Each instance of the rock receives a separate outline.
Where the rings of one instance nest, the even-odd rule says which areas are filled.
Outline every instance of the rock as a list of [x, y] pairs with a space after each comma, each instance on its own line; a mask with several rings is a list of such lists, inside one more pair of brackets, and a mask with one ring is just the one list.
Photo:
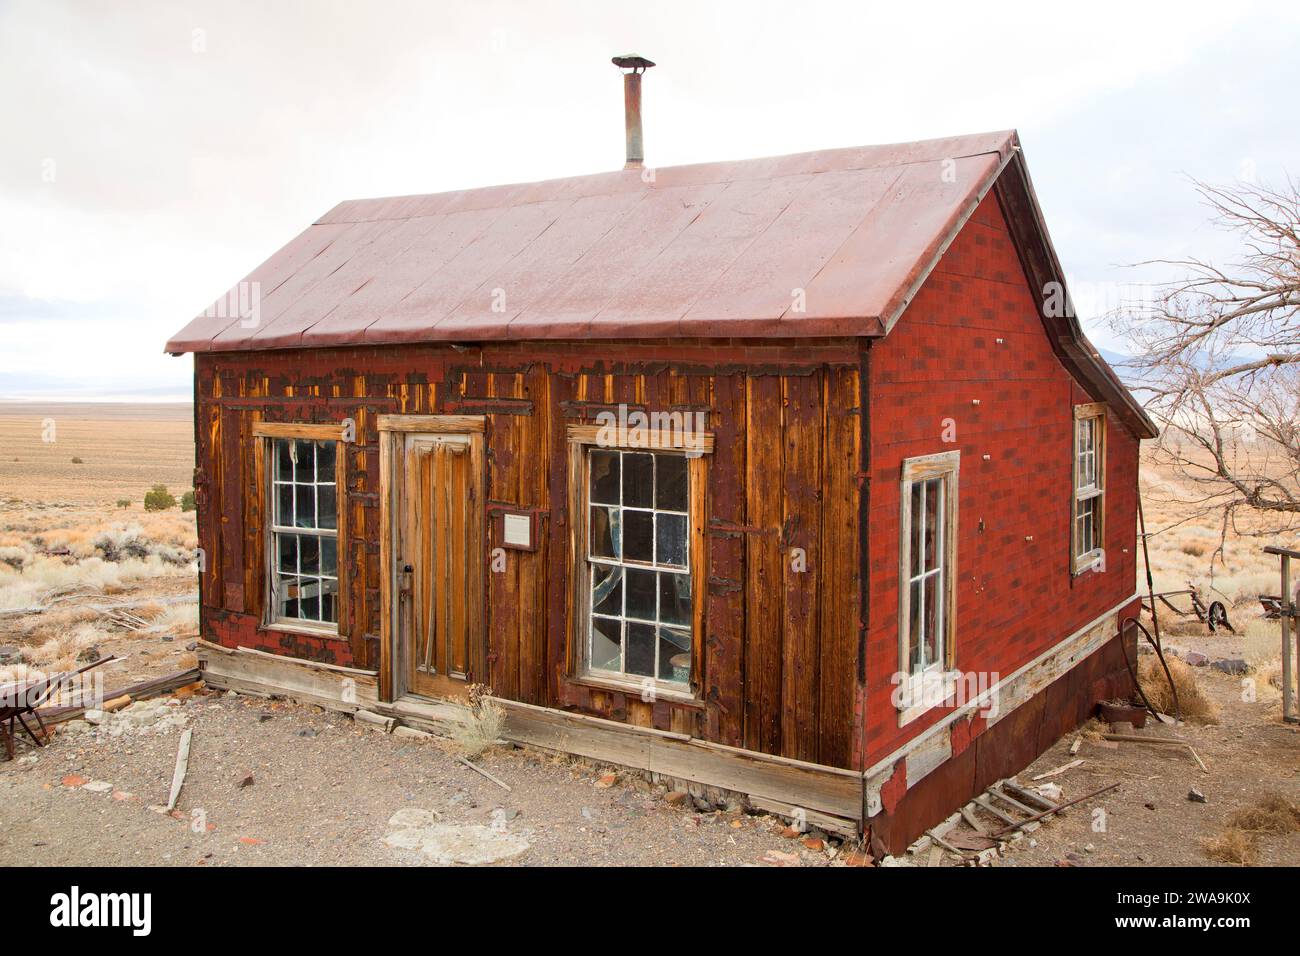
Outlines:
[[[507, 832], [503, 829], [479, 825], [453, 825], [433, 823], [419, 826], [400, 826], [386, 835], [382, 842], [391, 847], [418, 850], [438, 864], [447, 865], [455, 864], [480, 865], [512, 858], [528, 850], [530, 845], [523, 836]], [[428, 813], [432, 811], [418, 811], [414, 808], [405, 808], [395, 813], [389, 824], [408, 812]]]
[[63, 787], [73, 788], [80, 787], [89, 782], [88, 779], [76, 774], [67, 774], [60, 781]]
[[1201, 652], [1189, 651], [1183, 655], [1184, 662], [1191, 666], [1205, 666], [1209, 664], [1209, 657]]
[[510, 807], [498, 807], [493, 813], [494, 818], [500, 819], [507, 822], [515, 820], [519, 815], [520, 811], [516, 808]]
[[695, 810], [700, 813], [712, 813], [715, 809], [712, 803], [705, 799], [698, 797], [693, 797], [692, 802]]
[[314, 729], [308, 728], [303, 730], [299, 731], [298, 736], [303, 737], [316, 737], [319, 733]]
[[269, 713], [261, 713], [258, 717], [259, 723], [264, 723], [270, 721], [274, 719], [274, 715]]
[[1083, 848], [1086, 853], [1093, 853], [1095, 850], [1095, 846], [1091, 843], [1087, 843], [1089, 844], [1085, 844]]
[[191, 641], [185, 645], [185, 650], [190, 651], [196, 651], [198, 647], [197, 641]]
[[254, 775], [250, 772], [241, 778], [236, 785], [237, 789], [242, 789], [254, 785]]
[[665, 795], [664, 799], [669, 805], [678, 806], [683, 804], [687, 800], [689, 795], [682, 791], [671, 791]]
[[1200, 803], [1204, 804], [1208, 802], [1206, 797], [1202, 792], [1195, 788], [1193, 788], [1188, 791], [1187, 798], [1189, 802]]
[[418, 828], [432, 826], [441, 819], [440, 814], [436, 811], [412, 807], [398, 809], [390, 818], [388, 822], [390, 827], [399, 828]]
[[1144, 804], [1145, 808], [1152, 811], [1156, 810], [1156, 804], [1153, 802], [1148, 802]]
[[69, 734], [79, 734], [84, 733], [92, 729], [92, 725], [86, 721], [81, 719], [74, 719], [63, 724], [61, 732]]
[[601, 789], [607, 789], [614, 786], [618, 781], [618, 775], [613, 772], [607, 772], [597, 779], [595, 783], [595, 787]]
[[762, 859], [762, 862], [770, 866], [789, 867], [794, 867], [801, 866], [802, 862], [797, 853], [793, 853], [776, 850], [769, 850]]
[[21, 660], [22, 650], [16, 645], [9, 644], [0, 646], [0, 664], [6, 663], [17, 662]]
[[84, 712], [83, 719], [86, 723], [93, 725], [99, 725], [105, 720], [105, 714], [102, 710], [96, 709], [89, 709]]
[[99, 793], [109, 792], [113, 789], [113, 785], [109, 782], [100, 780], [91, 780], [83, 785], [82, 789], [90, 792]]
[[99, 660], [102, 655], [97, 645], [91, 645], [82, 649], [77, 656], [77, 661], [83, 663], [91, 663]]
[[825, 844], [823, 840], [817, 837], [810, 836], [804, 838], [801, 842], [804, 847], [813, 851], [820, 852], [824, 850]]
[[786, 826], [780, 831], [780, 835], [784, 838], [789, 839], [794, 839], [800, 837], [803, 832], [794, 826]]
[[1248, 669], [1247, 663], [1242, 659], [1220, 659], [1212, 662], [1210, 666], [1214, 669], [1230, 675], [1243, 675], [1247, 673]]

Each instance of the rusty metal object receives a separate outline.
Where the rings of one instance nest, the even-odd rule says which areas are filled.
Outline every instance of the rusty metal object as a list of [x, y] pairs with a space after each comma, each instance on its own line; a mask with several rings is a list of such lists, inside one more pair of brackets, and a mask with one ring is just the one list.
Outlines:
[[[58, 689], [78, 675], [120, 658], [111, 655], [96, 660], [72, 671], [57, 673], [37, 680], [16, 682], [0, 686], [0, 734], [8, 759], [13, 759], [15, 755], [15, 735], [19, 725], [37, 747], [45, 746], [49, 736], [49, 731], [37, 709], [51, 697]], [[33, 717], [41, 733], [40, 738], [25, 719], [28, 714]]]
[[613, 57], [612, 62], [623, 71], [625, 117], [626, 160], [624, 169], [641, 169], [644, 164], [644, 156], [641, 97], [641, 76], [646, 70], [655, 66], [654, 62], [634, 54]]

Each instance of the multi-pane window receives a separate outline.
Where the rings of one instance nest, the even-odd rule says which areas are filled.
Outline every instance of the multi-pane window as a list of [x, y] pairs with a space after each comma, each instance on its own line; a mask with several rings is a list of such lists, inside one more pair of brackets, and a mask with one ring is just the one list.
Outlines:
[[674, 452], [625, 451], [595, 447], [587, 450], [587, 519], [588, 621], [586, 665], [590, 672], [689, 685], [692, 656], [691, 609], [689, 463], [685, 455]]
[[954, 620], [958, 453], [953, 452], [905, 460], [903, 465], [900, 558], [900, 662], [902, 672], [910, 678], [946, 673], [951, 663]]
[[336, 478], [336, 442], [293, 438], [270, 439], [272, 467], [271, 502], [271, 604], [275, 620], [323, 625], [338, 625], [338, 508]]
[[907, 660], [910, 674], [920, 673], [943, 662], [946, 612], [944, 605], [946, 572], [944, 554], [945, 479], [940, 477], [916, 482], [911, 485], [909, 510], [911, 521], [909, 579], [909, 615], [907, 633]]
[[1104, 502], [1104, 415], [1092, 406], [1084, 406], [1076, 412], [1074, 435], [1074, 498], [1072, 540], [1072, 566], [1076, 572], [1084, 570], [1100, 560], [1103, 548]]

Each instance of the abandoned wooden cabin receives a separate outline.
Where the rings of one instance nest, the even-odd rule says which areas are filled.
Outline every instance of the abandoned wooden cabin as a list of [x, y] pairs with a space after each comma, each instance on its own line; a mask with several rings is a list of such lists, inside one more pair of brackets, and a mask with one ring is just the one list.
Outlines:
[[203, 666], [210, 684], [383, 713], [425, 727], [455, 713], [470, 684], [486, 684], [507, 712], [507, 738], [748, 794], [758, 805], [837, 830], [869, 834], [878, 852], [898, 851], [991, 782], [1018, 771], [1107, 698], [1129, 690], [1118, 624], [1135, 610], [1135, 517], [1139, 441], [1155, 429], [1078, 327], [1014, 132], [647, 171], [631, 148], [626, 170], [563, 180], [338, 204], [247, 277], [230, 301], [194, 319], [165, 348], [194, 355]]

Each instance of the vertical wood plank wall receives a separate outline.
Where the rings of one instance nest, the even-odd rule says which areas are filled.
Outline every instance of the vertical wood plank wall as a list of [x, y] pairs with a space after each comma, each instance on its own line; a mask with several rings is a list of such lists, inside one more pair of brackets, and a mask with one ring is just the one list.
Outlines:
[[[689, 734], [725, 744], [849, 768], [855, 760], [853, 717], [858, 688], [860, 396], [857, 344], [846, 340], [816, 340], [787, 344], [766, 342], [505, 344], [460, 349], [439, 345], [197, 355], [197, 490], [200, 543], [207, 560], [201, 577], [204, 637], [229, 646], [243, 645], [324, 662], [377, 668], [380, 603], [378, 414], [486, 414], [488, 551], [497, 547], [501, 510], [537, 511], [542, 545], [536, 552], [507, 551], [505, 571], [487, 574], [488, 673], [480, 678], [501, 696]], [[717, 450], [707, 458], [706, 578], [696, 586], [706, 617], [702, 700], [695, 704], [655, 701], [573, 680], [566, 667], [568, 569], [568, 465], [564, 429], [623, 403], [633, 410], [704, 413]], [[251, 433], [255, 421], [335, 422], [353, 419], [358, 440], [346, 448], [347, 588], [338, 640], [262, 629], [262, 519]]]

